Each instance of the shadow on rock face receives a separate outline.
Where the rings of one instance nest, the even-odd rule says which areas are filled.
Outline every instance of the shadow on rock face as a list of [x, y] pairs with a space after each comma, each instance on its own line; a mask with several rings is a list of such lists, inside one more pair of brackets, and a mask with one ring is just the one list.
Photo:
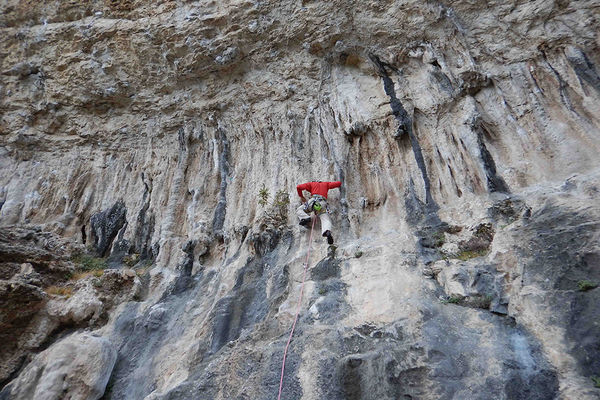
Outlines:
[[[558, 395], [558, 377], [555, 370], [542, 353], [541, 347], [534, 337], [521, 329], [509, 319], [481, 311], [478, 316], [483, 326], [489, 326], [484, 335], [480, 330], [460, 324], [449, 324], [449, 320], [459, 321], [471, 318], [474, 312], [457, 306], [452, 309], [444, 307], [439, 314], [435, 313], [426, 323], [424, 331], [426, 337], [427, 357], [426, 363], [433, 371], [427, 376], [437, 388], [440, 399], [468, 398], [481, 399], [487, 398], [552, 399]], [[521, 394], [529, 392], [529, 397], [513, 397], [517, 390]], [[468, 380], [472, 382], [467, 389], [463, 383]]]
[[327, 258], [322, 260], [314, 267], [310, 271], [310, 279], [317, 281], [323, 281], [330, 278], [339, 278], [341, 273], [340, 269], [340, 265], [341, 261], [338, 259]]
[[[277, 265], [277, 253], [276, 248], [282, 237], [279, 231], [272, 231], [253, 236], [250, 243], [256, 250], [258, 257], [249, 258], [245, 266], [241, 268], [237, 275], [236, 282], [231, 292], [217, 303], [214, 313], [214, 320], [212, 332], [211, 352], [215, 353], [225, 344], [238, 338], [243, 329], [247, 328], [263, 320], [267, 314], [269, 310], [277, 306], [280, 297], [283, 293], [288, 283], [276, 278], [269, 297], [267, 294], [267, 282], [273, 274], [280, 277], [287, 277], [287, 269]], [[289, 244], [294, 238], [287, 232], [283, 237], [284, 241]]]
[[121, 229], [126, 223], [126, 209], [123, 201], [121, 200], [114, 204], [111, 208], [93, 215], [90, 220], [93, 237], [94, 246], [99, 257], [104, 257], [110, 251], [113, 241]]
[[428, 367], [419, 364], [415, 356], [420, 352], [410, 348], [405, 343], [399, 342], [392, 337], [383, 338], [359, 339], [362, 344], [358, 346], [370, 350], [365, 352], [348, 355], [340, 360], [338, 366], [338, 379], [341, 395], [335, 398], [358, 400], [395, 399], [406, 399], [421, 398], [425, 393], [426, 383], [431, 372]]
[[600, 326], [596, 323], [600, 318], [600, 289], [579, 292], [579, 283], [583, 281], [600, 283], [600, 252], [597, 247], [598, 233], [600, 229], [600, 222], [588, 215], [548, 204], [541, 209], [534, 212], [529, 223], [523, 226], [518, 234], [525, 239], [520, 242], [528, 245], [518, 247], [525, 265], [523, 272], [523, 284], [534, 286], [546, 291], [555, 291], [554, 295], [546, 297], [548, 303], [553, 310], [557, 323], [566, 329], [567, 336], [571, 342], [577, 344], [573, 349], [572, 355], [576, 358], [583, 373], [589, 377], [600, 374]]

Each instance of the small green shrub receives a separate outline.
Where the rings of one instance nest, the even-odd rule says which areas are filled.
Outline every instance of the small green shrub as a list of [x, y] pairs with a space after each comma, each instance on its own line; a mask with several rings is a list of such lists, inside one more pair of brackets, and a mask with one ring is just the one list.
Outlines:
[[267, 205], [268, 204], [269, 192], [265, 185], [263, 184], [262, 188], [259, 191], [259, 202], [258, 200], [259, 205], [263, 206], [263, 207]]
[[323, 296], [324, 295], [328, 292], [327, 291], [324, 287], [319, 288], [319, 292], [318, 290], [319, 295]]
[[258, 203], [265, 209], [265, 213], [269, 222], [270, 222], [277, 226], [282, 226], [287, 222], [288, 212], [290, 201], [287, 191], [283, 190], [278, 190], [275, 194], [273, 200], [269, 201], [270, 194], [269, 191], [264, 184], [259, 191], [258, 197], [259, 197]]
[[599, 388], [600, 388], [600, 377], [594, 376], [591, 377], [591, 378], [594, 384], [594, 387]]
[[105, 259], [94, 257], [88, 254], [81, 254], [74, 257], [72, 261], [77, 265], [77, 270], [82, 271], [86, 271], [103, 270], [107, 268], [108, 266]]
[[597, 288], [598, 286], [598, 284], [592, 281], [588, 280], [581, 280], [577, 282], [577, 283], [579, 291], [586, 291]]
[[477, 308], [485, 309], [489, 309], [490, 306], [493, 299], [494, 298], [490, 295], [478, 295], [470, 298], [467, 305]]
[[359, 250], [355, 252], [354, 255], [355, 258], [360, 258], [363, 254], [364, 253], [360, 250]]
[[442, 301], [443, 304], [459, 304], [462, 300], [462, 298], [458, 296], [451, 296], [447, 299]]

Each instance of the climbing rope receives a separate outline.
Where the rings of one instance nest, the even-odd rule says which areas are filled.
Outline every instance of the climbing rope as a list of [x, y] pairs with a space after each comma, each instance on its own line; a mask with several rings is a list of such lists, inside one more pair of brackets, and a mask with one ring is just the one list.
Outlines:
[[305, 282], [306, 274], [308, 267], [313, 231], [316, 218], [313, 217], [312, 220], [311, 233], [310, 231], [309, 243], [306, 260], [305, 260], [303, 276], [300, 293], [300, 297], [298, 302], [295, 316], [291, 331], [284, 351], [281, 373], [280, 383], [279, 387], [278, 400], [282, 399], [281, 398], [285, 365], [288, 348], [292, 339], [298, 317], [303, 296], [303, 290]]

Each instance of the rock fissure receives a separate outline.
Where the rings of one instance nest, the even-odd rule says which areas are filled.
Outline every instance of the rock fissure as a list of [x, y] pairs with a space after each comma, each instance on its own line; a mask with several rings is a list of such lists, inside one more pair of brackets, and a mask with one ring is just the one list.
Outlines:
[[152, 244], [151, 242], [154, 235], [155, 215], [152, 211], [149, 212], [151, 202], [152, 190], [152, 180], [150, 177], [146, 177], [145, 173], [141, 173], [141, 177], [144, 188], [142, 203], [142, 207], [138, 213], [136, 221], [136, 231], [134, 235], [135, 240], [134, 247], [141, 260], [146, 260], [152, 257]]
[[480, 126], [477, 130], [477, 140], [486, 177], [487, 187], [490, 192], [494, 192], [509, 193], [509, 189], [503, 179], [498, 175], [495, 162], [492, 156], [486, 146], [484, 139], [485, 134], [484, 133], [486, 128]]

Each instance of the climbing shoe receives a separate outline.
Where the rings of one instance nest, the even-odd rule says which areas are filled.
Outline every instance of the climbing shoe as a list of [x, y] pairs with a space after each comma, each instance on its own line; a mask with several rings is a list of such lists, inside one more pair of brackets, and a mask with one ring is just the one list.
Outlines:
[[328, 230], [324, 232], [322, 236], [327, 237], [327, 243], [330, 245], [334, 243], [334, 240], [332, 235], [330, 231]]
[[300, 219], [299, 225], [304, 226], [308, 226], [310, 221], [310, 218], [306, 218], [301, 220]]

